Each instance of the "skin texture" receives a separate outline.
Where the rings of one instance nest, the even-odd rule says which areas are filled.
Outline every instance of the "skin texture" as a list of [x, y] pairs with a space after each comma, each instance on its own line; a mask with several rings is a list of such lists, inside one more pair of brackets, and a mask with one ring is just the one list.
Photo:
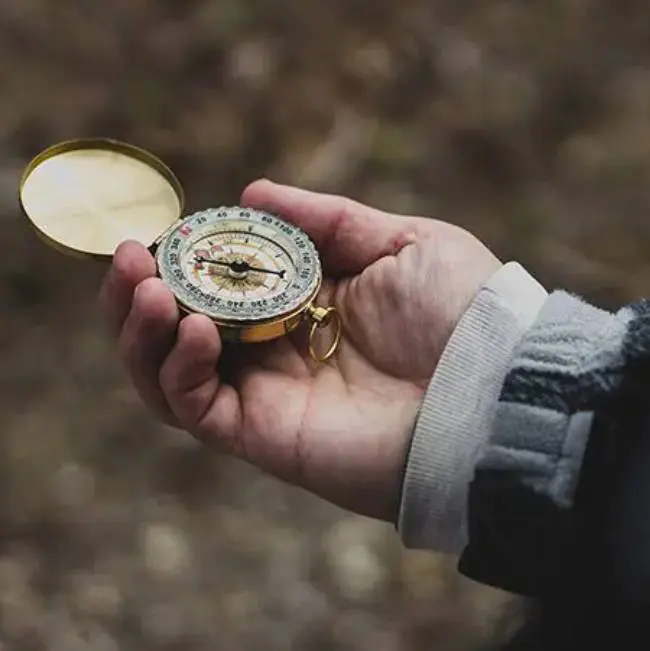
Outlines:
[[275, 212], [307, 231], [321, 253], [327, 278], [318, 305], [335, 304], [343, 318], [344, 336], [337, 356], [327, 364], [314, 364], [307, 355], [306, 328], [271, 343], [225, 348], [216, 328], [207, 317], [192, 314], [181, 319], [173, 296], [156, 276], [156, 265], [150, 253], [134, 241], [121, 244], [103, 283], [98, 301], [118, 342], [119, 353], [143, 402], [167, 423], [185, 430], [201, 441], [247, 461], [285, 481], [302, 487], [340, 506], [364, 515], [393, 522], [397, 513], [402, 474], [410, 438], [420, 402], [447, 341], [463, 313], [483, 283], [502, 265], [495, 256], [468, 232], [446, 223], [426, 218], [388, 214], [342, 197], [318, 194], [261, 180], [250, 185], [242, 195], [241, 204]]

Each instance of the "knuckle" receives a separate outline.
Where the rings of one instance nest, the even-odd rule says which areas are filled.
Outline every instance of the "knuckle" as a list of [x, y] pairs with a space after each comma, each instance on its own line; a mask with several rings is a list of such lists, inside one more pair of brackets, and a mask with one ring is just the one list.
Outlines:
[[327, 245], [330, 248], [334, 248], [338, 245], [345, 233], [354, 217], [358, 212], [358, 204], [353, 200], [347, 197], [341, 196], [336, 196], [336, 200], [331, 231]]
[[139, 344], [138, 339], [135, 337], [126, 325], [119, 336], [117, 347], [119, 356], [129, 372], [132, 373], [141, 356], [139, 353]]
[[349, 221], [357, 210], [357, 205], [355, 201], [348, 197], [337, 195], [336, 199], [337, 205], [335, 217], [337, 222], [342, 223]]
[[157, 379], [159, 385], [168, 402], [177, 405], [179, 401], [183, 399], [188, 392], [186, 384], [183, 380], [183, 370], [179, 364], [173, 353], [164, 360], [158, 370]]
[[158, 382], [165, 397], [169, 400], [174, 398], [178, 393], [178, 381], [177, 376], [170, 364], [166, 362], [161, 365], [158, 375]]

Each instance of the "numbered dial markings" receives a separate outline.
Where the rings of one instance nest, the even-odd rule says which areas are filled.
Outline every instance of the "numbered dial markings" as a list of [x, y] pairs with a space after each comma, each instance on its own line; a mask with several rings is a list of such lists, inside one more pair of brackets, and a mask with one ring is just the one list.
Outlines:
[[321, 283], [321, 265], [314, 245], [304, 232], [279, 218], [262, 211], [234, 208], [217, 208], [195, 213], [170, 232], [160, 245], [157, 256], [160, 275], [176, 296], [180, 303], [190, 310], [205, 314], [218, 321], [258, 321], [280, 318], [304, 307], [313, 297]]

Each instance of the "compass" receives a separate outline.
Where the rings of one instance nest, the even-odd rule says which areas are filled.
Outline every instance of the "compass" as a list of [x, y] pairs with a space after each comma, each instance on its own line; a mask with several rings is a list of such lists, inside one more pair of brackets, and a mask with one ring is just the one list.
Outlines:
[[[340, 317], [334, 306], [318, 306], [316, 302], [323, 279], [321, 261], [314, 243], [304, 231], [275, 214], [242, 206], [220, 206], [184, 215], [184, 194], [180, 181], [167, 165], [150, 153], [133, 145], [105, 138], [91, 138], [59, 143], [41, 152], [27, 166], [20, 182], [20, 203], [37, 235], [60, 252], [80, 258], [110, 260], [119, 243], [129, 238], [138, 241], [151, 250], [155, 256], [159, 276], [174, 296], [182, 312], [205, 314], [216, 324], [224, 341], [250, 343], [269, 341], [284, 336], [304, 324], [309, 327], [309, 354], [317, 362], [327, 362], [335, 353], [341, 340], [342, 326]], [[317, 350], [318, 331], [330, 325], [332, 329], [331, 339], [323, 353]]]

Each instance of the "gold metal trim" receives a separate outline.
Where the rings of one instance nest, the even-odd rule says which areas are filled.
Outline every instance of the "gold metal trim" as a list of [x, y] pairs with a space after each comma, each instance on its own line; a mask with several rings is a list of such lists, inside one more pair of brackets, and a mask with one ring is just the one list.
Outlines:
[[[220, 335], [224, 341], [244, 343], [260, 343], [276, 339], [293, 331], [300, 325], [311, 312], [313, 303], [321, 288], [321, 281], [307, 299], [295, 310], [290, 313], [272, 319], [256, 321], [221, 321], [210, 317], [219, 330]], [[185, 314], [192, 314], [197, 312], [176, 298], [177, 303], [181, 311]]]
[[[103, 260], [110, 260], [112, 255], [79, 249], [55, 239], [43, 231], [26, 206], [24, 191], [28, 181], [36, 170], [45, 162], [63, 154], [78, 151], [105, 151], [118, 153], [144, 164], [159, 174], [167, 182], [177, 199], [179, 207], [179, 214], [175, 216], [171, 223], [175, 222], [182, 216], [185, 206], [185, 196], [181, 182], [171, 169], [159, 158], [150, 152], [135, 145], [113, 139], [101, 137], [88, 137], [65, 141], [52, 145], [35, 156], [27, 165], [21, 177], [19, 185], [19, 201], [22, 211], [27, 217], [31, 226], [41, 240], [61, 253], [77, 258]], [[156, 233], [152, 240], [144, 245], [153, 246], [161, 233]]]
[[[309, 351], [310, 355], [314, 361], [321, 363], [327, 362], [336, 352], [339, 346], [342, 334], [342, 320], [340, 315], [334, 306], [324, 307], [319, 307], [311, 305], [308, 309], [308, 314], [312, 322], [309, 333]], [[315, 340], [316, 335], [319, 330], [326, 327], [333, 322], [334, 326], [334, 332], [331, 343], [324, 353], [320, 354], [316, 351]]]

